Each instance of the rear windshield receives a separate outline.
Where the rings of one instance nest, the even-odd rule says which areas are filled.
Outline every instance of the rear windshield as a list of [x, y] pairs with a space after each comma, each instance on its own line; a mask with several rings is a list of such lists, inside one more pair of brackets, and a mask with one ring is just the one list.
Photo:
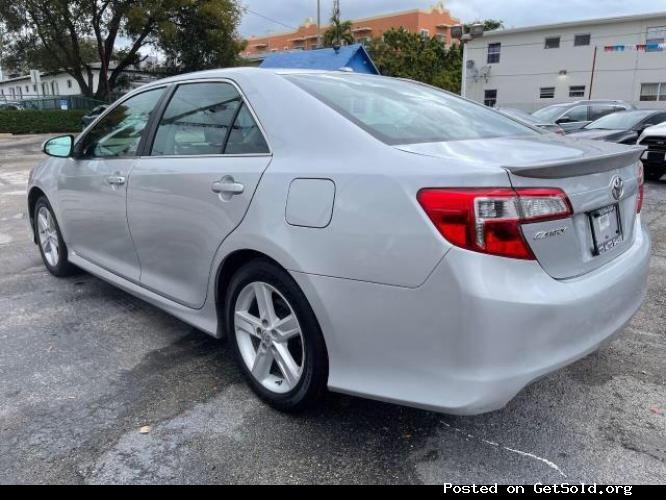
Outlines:
[[458, 97], [430, 87], [397, 79], [345, 74], [326, 74], [290, 75], [284, 76], [386, 144], [393, 145], [531, 135], [539, 135], [540, 133], [482, 105], [472, 103]]

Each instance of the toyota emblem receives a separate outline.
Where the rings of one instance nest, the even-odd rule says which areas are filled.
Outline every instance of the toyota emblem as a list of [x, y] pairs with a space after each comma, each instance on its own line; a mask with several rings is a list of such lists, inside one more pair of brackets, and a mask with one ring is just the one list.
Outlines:
[[620, 200], [624, 192], [624, 183], [621, 177], [615, 174], [611, 180], [610, 188], [612, 197], [616, 200]]

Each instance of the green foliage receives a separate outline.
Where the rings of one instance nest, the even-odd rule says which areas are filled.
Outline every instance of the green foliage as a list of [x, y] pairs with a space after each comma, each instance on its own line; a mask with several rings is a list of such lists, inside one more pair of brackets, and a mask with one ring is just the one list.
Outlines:
[[449, 48], [441, 41], [434, 37], [427, 37], [409, 32], [403, 28], [387, 30], [384, 34], [383, 39], [374, 38], [367, 48], [381, 74], [389, 76], [413, 79], [457, 93], [460, 92], [462, 69], [462, 49], [457, 45], [453, 45]]
[[[2, 35], [0, 42], [0, 53], [5, 69], [20, 71], [36, 68], [47, 70], [64, 69], [75, 79], [85, 96], [106, 99], [112, 94], [124, 69], [142, 62], [141, 50], [150, 46], [162, 49], [168, 56], [177, 70], [190, 70], [235, 64], [239, 48], [237, 29], [241, 17], [239, 0], [0, 0], [0, 20]], [[93, 64], [101, 68], [101, 77], [97, 92], [93, 91], [92, 70]], [[127, 44], [122, 50], [117, 47], [121, 37]]]
[[159, 46], [167, 56], [167, 68], [170, 73], [178, 73], [236, 65], [244, 43], [236, 35], [236, 30], [241, 18], [241, 12], [236, 0], [200, 0], [198, 1], [180, 1], [174, 8], [171, 16], [159, 23]]
[[81, 117], [87, 113], [83, 110], [26, 110], [24, 111], [0, 111], [0, 133], [25, 134], [52, 133], [81, 132]]
[[352, 44], [355, 42], [352, 32], [353, 25], [351, 21], [341, 21], [339, 14], [340, 13], [334, 12], [330, 20], [330, 24], [323, 36], [323, 46], [328, 47], [339, 46]]

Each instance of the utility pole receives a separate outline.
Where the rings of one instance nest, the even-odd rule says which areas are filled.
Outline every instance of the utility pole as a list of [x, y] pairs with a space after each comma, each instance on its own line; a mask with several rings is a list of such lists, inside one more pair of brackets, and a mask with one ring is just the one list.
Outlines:
[[322, 44], [321, 35], [321, 0], [317, 0], [317, 48], [321, 48]]

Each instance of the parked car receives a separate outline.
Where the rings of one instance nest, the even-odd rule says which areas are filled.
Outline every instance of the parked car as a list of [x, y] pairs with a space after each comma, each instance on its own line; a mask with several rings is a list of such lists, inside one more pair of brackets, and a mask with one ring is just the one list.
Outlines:
[[549, 123], [552, 122], [558, 124], [566, 133], [583, 128], [590, 123], [602, 117], [615, 112], [629, 110], [635, 108], [630, 104], [622, 101], [614, 100], [584, 100], [548, 106], [537, 111], [531, 114], [538, 120]]
[[636, 144], [640, 135], [646, 128], [666, 121], [666, 111], [660, 110], [632, 110], [630, 111], [624, 111], [607, 115], [589, 124], [581, 130], [571, 132], [572, 137], [605, 141], [631, 145]]
[[647, 148], [642, 157], [646, 179], [651, 180], [659, 180], [662, 176], [666, 174], [666, 122], [662, 124], [650, 127], [643, 131], [638, 141], [639, 145]]
[[25, 109], [25, 108], [22, 103], [17, 102], [13, 102], [7, 101], [9, 102], [4, 102], [0, 103], [0, 111], [20, 111]]
[[525, 124], [535, 127], [560, 135], [565, 135], [564, 130], [558, 125], [554, 123], [544, 123], [537, 119], [529, 113], [512, 108], [497, 108], [497, 110]]
[[88, 113], [81, 118], [81, 125], [84, 130], [88, 125], [89, 125], [101, 114], [108, 108], [108, 105], [100, 105], [95, 107]]
[[228, 337], [240, 367], [256, 394], [280, 410], [297, 410], [315, 401], [326, 389], [455, 414], [474, 414], [501, 408], [529, 383], [590, 353], [621, 332], [641, 305], [645, 292], [651, 239], [641, 221], [642, 194], [641, 149], [602, 142], [578, 141], [537, 131], [476, 103], [416, 82], [353, 73], [238, 68], [181, 75], [147, 84], [125, 96], [76, 140], [69, 134], [46, 141], [43, 152], [51, 156], [31, 172], [28, 189], [28, 214], [45, 267], [55, 276], [66, 276], [79, 267], [157, 306], [214, 337]]

